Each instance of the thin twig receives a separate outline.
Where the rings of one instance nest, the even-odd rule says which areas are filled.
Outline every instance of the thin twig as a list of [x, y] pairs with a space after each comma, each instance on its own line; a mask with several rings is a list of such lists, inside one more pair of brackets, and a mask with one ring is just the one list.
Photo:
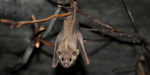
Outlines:
[[71, 7], [59, 5], [56, 6], [64, 8], [68, 9], [71, 9]]
[[103, 26], [111, 29], [114, 28], [114, 27], [103, 22], [99, 20], [88, 14], [82, 11], [77, 8], [76, 12], [77, 10], [77, 14], [78, 13], [83, 15], [89, 18], [93, 21]]
[[93, 31], [110, 31], [112, 29], [92, 29], [80, 27], [80, 29], [88, 30]]
[[49, 46], [54, 47], [55, 47], [55, 44], [53, 44], [43, 39], [40, 39], [40, 43], [41, 42]]
[[120, 34], [120, 35], [124, 35], [125, 36], [138, 38], [137, 35], [134, 34], [130, 34], [122, 31], [118, 29], [117, 29], [114, 27], [103, 22], [99, 20], [88, 14], [82, 11], [77, 8], [77, 13], [81, 14], [89, 18], [93, 21], [101, 25], [111, 29], [114, 29], [114, 32], [116, 32]]
[[114, 29], [113, 29], [109, 31], [105, 33], [104, 33], [101, 35], [93, 39], [88, 40], [84, 40], [84, 42], [91, 41], [95, 40], [103, 36], [104, 35], [105, 35], [114, 31]]
[[[33, 27], [34, 25], [34, 33], [36, 34], [38, 32], [38, 28], [37, 23], [34, 23]], [[31, 15], [33, 21], [37, 20], [36, 19], [34, 14]]]
[[[36, 46], [35, 44], [36, 48], [39, 48], [40, 44], [40, 40], [41, 36], [42, 33], [38, 35], [36, 39]], [[39, 32], [45, 30], [44, 26], [42, 25], [38, 31]]]
[[[134, 18], [133, 18], [131, 13], [129, 9], [128, 9], [124, 0], [122, 0], [128, 14], [131, 20], [131, 21], [133, 24], [135, 30], [138, 38], [135, 39], [139, 39], [141, 41], [143, 41], [141, 42], [145, 44], [145, 46], [149, 46], [149, 43], [147, 39], [141, 36], [138, 28], [134, 20]], [[136, 41], [137, 40], [135, 40], [135, 41]]]
[[138, 29], [133, 17], [132, 16], [132, 15], [129, 9], [128, 9], [126, 4], [124, 0], [122, 0], [123, 3], [128, 14], [131, 20], [131, 22], [132, 22], [134, 27], [137, 34], [139, 35], [139, 29]]
[[50, 17], [44, 19], [33, 21], [24, 21], [18, 22], [14, 22], [10, 20], [5, 19], [1, 19], [1, 22], [8, 23], [12, 24], [11, 28], [12, 28], [17, 25], [17, 28], [21, 27], [22, 25], [29, 24], [37, 23], [47, 21], [55, 17], [62, 17], [67, 16], [73, 13], [71, 12], [67, 12], [69, 13], [55, 15], [51, 15]]
[[121, 67], [113, 69], [111, 73], [112, 74], [116, 71], [121, 69], [125, 69], [137, 67], [135, 66], [128, 66], [126, 67]]
[[32, 43], [37, 37], [38, 36], [42, 34], [45, 30], [45, 29], [38, 31], [33, 37], [31, 40]]
[[[39, 48], [40, 44], [39, 40], [41, 36], [41, 34], [39, 35], [35, 38], [36, 40], [36, 45], [35, 43], [36, 48]], [[38, 33], [39, 30], [38, 29], [37, 23], [33, 23], [35, 24], [32, 26], [34, 26], [34, 30], [35, 32], [34, 31], [35, 34]], [[32, 20], [35, 21], [36, 19], [34, 15], [35, 14], [30, 15], [32, 16]]]

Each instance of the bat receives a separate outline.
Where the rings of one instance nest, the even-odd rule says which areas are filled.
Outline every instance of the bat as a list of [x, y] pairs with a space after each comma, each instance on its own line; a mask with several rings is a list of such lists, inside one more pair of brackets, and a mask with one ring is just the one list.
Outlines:
[[55, 42], [55, 46], [54, 50], [52, 63], [52, 67], [55, 68], [59, 62], [60, 62], [60, 63], [64, 68], [68, 68], [72, 66], [75, 62], [77, 58], [77, 57], [81, 51], [81, 53], [82, 57], [87, 65], [91, 64], [90, 63], [87, 53], [86, 49], [85, 49], [83, 41], [83, 37], [81, 33], [81, 31], [79, 27], [79, 24], [78, 19], [76, 13], [76, 7], [77, 3], [75, 2], [74, 1], [71, 5], [71, 9], [69, 11], [73, 12], [72, 13], [72, 14], [66, 17], [63, 23], [63, 25], [62, 29], [58, 35]]
[[143, 50], [145, 51], [141, 51], [141, 53], [139, 57], [139, 59], [136, 65], [137, 66], [133, 66], [123, 67], [117, 68], [112, 71], [111, 74], [118, 70], [122, 69], [133, 68], [133, 67], [136, 68], [137, 75], [150, 75], [150, 63], [149, 65], [150, 61], [150, 55], [149, 51]]
[[140, 75], [150, 75], [150, 56], [149, 52], [145, 51], [144, 50], [140, 56], [139, 61], [137, 64], [137, 74]]

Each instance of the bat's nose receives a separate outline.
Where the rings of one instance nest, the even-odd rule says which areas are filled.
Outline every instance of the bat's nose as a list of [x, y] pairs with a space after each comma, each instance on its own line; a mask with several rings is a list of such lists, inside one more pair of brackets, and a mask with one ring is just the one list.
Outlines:
[[64, 66], [66, 68], [68, 68], [69, 64], [65, 63]]
[[67, 68], [69, 67], [69, 62], [67, 61], [64, 62], [64, 67]]

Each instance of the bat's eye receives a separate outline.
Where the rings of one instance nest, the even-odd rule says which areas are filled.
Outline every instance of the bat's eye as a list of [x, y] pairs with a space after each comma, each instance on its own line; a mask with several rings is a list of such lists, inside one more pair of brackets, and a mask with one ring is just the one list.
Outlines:
[[62, 61], [64, 61], [64, 58], [62, 58]]
[[73, 59], [69, 58], [69, 62], [70, 61]]

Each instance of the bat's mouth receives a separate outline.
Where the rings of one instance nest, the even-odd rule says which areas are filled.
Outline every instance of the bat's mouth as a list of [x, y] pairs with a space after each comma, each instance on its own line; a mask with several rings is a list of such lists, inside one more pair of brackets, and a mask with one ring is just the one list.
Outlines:
[[67, 64], [66, 62], [64, 65], [65, 68], [68, 68], [69, 66], [68, 62]]

